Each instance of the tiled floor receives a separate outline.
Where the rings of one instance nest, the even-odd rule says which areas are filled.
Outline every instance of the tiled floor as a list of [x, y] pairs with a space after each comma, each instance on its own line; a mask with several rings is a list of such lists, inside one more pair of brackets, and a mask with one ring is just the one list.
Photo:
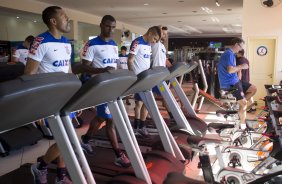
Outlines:
[[[53, 144], [55, 142], [52, 140], [42, 139], [35, 145], [31, 146], [27, 146], [21, 149], [17, 150], [11, 151], [9, 156], [0, 158], [0, 176], [5, 174], [13, 170], [18, 168], [21, 165], [25, 163], [34, 163], [38, 157], [44, 154], [49, 146]], [[199, 114], [199, 117], [205, 119], [205, 121], [210, 122], [214, 122], [225, 121], [225, 119], [223, 118], [216, 117], [215, 113], [214, 113], [218, 108], [213, 105], [209, 102], [205, 100], [202, 110], [204, 112], [209, 112], [211, 113], [207, 113]], [[188, 165], [186, 175], [193, 178], [201, 180], [203, 180], [203, 178], [200, 170], [197, 168], [198, 164], [198, 157], [196, 157], [193, 161], [193, 162]], [[86, 132], [88, 125], [89, 121], [81, 128], [77, 129], [78, 136], [79, 135], [83, 134]], [[134, 103], [132, 99], [132, 105], [127, 107], [128, 112], [129, 110], [129, 114], [133, 115], [133, 105]], [[215, 160], [214, 151], [211, 151], [210, 154], [211, 156], [211, 160]], [[86, 114], [86, 119], [90, 119], [91, 114]], [[250, 115], [253, 116], [255, 115]]]

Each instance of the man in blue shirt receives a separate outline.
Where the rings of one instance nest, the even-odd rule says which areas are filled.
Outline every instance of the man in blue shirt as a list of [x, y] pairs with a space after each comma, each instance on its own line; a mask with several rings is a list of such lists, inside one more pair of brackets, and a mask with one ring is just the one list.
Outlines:
[[236, 99], [239, 105], [239, 110], [240, 124], [245, 123], [246, 116], [247, 102], [256, 92], [257, 90], [255, 86], [245, 81], [240, 81], [237, 75], [237, 73], [243, 69], [248, 69], [248, 65], [246, 64], [236, 65], [236, 59], [235, 54], [241, 50], [243, 49], [244, 42], [245, 41], [240, 38], [233, 38], [231, 41], [231, 47], [227, 49], [224, 53], [220, 58], [218, 65], [218, 75], [220, 86], [221, 89], [226, 90], [231, 88], [232, 87], [236, 87], [237, 89], [235, 93], [233, 93], [233, 96], [237, 98]]

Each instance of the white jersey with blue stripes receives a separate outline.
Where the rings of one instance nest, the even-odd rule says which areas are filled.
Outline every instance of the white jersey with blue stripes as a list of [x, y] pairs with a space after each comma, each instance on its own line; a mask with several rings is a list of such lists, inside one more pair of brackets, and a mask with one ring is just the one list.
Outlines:
[[29, 50], [28, 52], [28, 49], [21, 44], [19, 45], [18, 45], [13, 55], [13, 57], [18, 58], [19, 62], [22, 62], [25, 66], [27, 59]]
[[28, 57], [39, 62], [40, 62], [38, 73], [60, 72], [63, 72], [68, 73], [70, 65], [71, 65], [70, 61], [71, 57], [71, 45], [69, 41], [63, 36], [59, 39], [54, 38], [52, 34], [48, 31], [41, 34], [37, 37], [35, 38], [31, 47], [29, 53]]
[[159, 41], [159, 42], [152, 44], [152, 67], [161, 66], [166, 67], [166, 49], [164, 45]]
[[107, 41], [103, 40], [100, 36], [97, 37], [92, 39], [87, 42], [83, 48], [82, 59], [92, 62], [91, 66], [95, 68], [104, 68], [108, 66], [112, 67], [117, 68], [117, 62], [119, 58], [118, 55], [118, 48], [116, 43], [112, 40]]
[[143, 39], [143, 36], [139, 36], [141, 37], [136, 38], [131, 44], [129, 53], [135, 55], [134, 61], [133, 64], [133, 70], [135, 74], [139, 74], [141, 72], [150, 68], [150, 63], [151, 49], [151, 45]]
[[128, 55], [125, 55], [119, 54], [119, 59], [117, 65], [118, 68], [121, 69], [128, 69], [127, 61], [128, 59]]

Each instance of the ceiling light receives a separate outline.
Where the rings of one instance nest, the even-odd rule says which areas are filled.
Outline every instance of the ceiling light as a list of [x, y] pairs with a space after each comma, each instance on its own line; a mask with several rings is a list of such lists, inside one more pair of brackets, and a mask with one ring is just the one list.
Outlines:
[[219, 3], [218, 0], [215, 1], [215, 2], [218, 7], [221, 5]]
[[232, 26], [237, 27], [242, 27], [242, 25], [240, 24], [232, 24]]
[[216, 17], [210, 17], [213, 22], [217, 22], [218, 24], [219, 20], [217, 17]]
[[38, 21], [34, 20], [33, 22], [36, 23]]
[[147, 6], [150, 4], [146, 3], [143, 5]]
[[208, 14], [213, 14], [213, 11], [207, 7], [202, 7], [200, 8]]
[[18, 19], [21, 18], [17, 16], [16, 18]]

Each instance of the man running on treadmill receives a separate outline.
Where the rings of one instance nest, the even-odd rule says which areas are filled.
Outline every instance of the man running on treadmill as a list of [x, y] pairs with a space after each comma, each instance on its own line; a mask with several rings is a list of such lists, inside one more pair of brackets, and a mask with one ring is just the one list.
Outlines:
[[[69, 18], [61, 7], [55, 6], [50, 6], [45, 9], [42, 13], [42, 17], [43, 21], [48, 27], [48, 31], [44, 32], [34, 39], [34, 41], [30, 49], [25, 69], [25, 74], [47, 73], [54, 72], [60, 72], [71, 73], [71, 66], [70, 62], [71, 56], [71, 45], [69, 41], [61, 34], [70, 32], [70, 23]], [[60, 155], [59, 150], [56, 144], [53, 144], [47, 151], [43, 158], [36, 163], [31, 166], [31, 171], [33, 175], [36, 184], [47, 184], [47, 165], [57, 158], [57, 175], [55, 183], [58, 184], [72, 184], [72, 181], [68, 178], [67, 174], [66, 167], [61, 156]]]
[[[110, 15], [105, 15], [102, 19], [100, 24], [101, 34], [86, 43], [83, 49], [82, 58], [82, 70], [87, 74], [96, 74], [106, 72], [109, 70], [115, 69], [117, 68], [118, 54], [118, 48], [116, 43], [111, 38], [113, 34], [116, 27], [116, 21], [114, 17]], [[115, 164], [122, 167], [129, 167], [131, 164], [129, 160], [126, 155], [119, 147], [117, 136], [112, 117], [107, 104], [104, 104], [96, 106], [97, 114], [91, 122], [88, 130], [86, 134], [81, 136], [82, 143], [82, 147], [89, 145], [89, 140], [95, 135], [100, 128], [103, 122], [106, 122], [106, 131], [116, 156]], [[92, 152], [92, 150], [90, 149], [87, 151]], [[87, 147], [91, 149], [91, 146]]]
[[239, 105], [239, 109], [240, 125], [245, 123], [246, 116], [247, 102], [256, 92], [257, 90], [255, 86], [245, 81], [240, 81], [237, 75], [237, 73], [243, 69], [247, 69], [249, 65], [245, 64], [244, 64], [236, 66], [236, 61], [235, 54], [241, 50], [243, 49], [243, 47], [244, 41], [240, 38], [233, 38], [231, 41], [231, 47], [226, 50], [220, 58], [218, 65], [218, 76], [220, 85], [220, 89], [227, 90], [233, 87], [237, 88], [236, 92], [232, 94], [236, 99]]
[[24, 64], [25, 66], [26, 64], [29, 51], [29, 49], [33, 41], [34, 37], [35, 36], [29, 35], [30, 36], [26, 37], [23, 43], [17, 46], [16, 50], [13, 52], [12, 61], [15, 62], [20, 62]]
[[[158, 26], [154, 26], [150, 28], [149, 28], [147, 32], [144, 35], [137, 38], [131, 43], [130, 50], [127, 63], [128, 65], [128, 69], [134, 72], [136, 75], [140, 73], [145, 70], [149, 69], [151, 63], [150, 59], [151, 55], [151, 43], [155, 43], [158, 42], [161, 37], [161, 31], [159, 27]], [[134, 99], [135, 97], [135, 119], [133, 128], [134, 128], [136, 132], [137, 132], [143, 136], [148, 136], [148, 132], [145, 125], [144, 126], [145, 122], [148, 112], [139, 95], [135, 93]]]

